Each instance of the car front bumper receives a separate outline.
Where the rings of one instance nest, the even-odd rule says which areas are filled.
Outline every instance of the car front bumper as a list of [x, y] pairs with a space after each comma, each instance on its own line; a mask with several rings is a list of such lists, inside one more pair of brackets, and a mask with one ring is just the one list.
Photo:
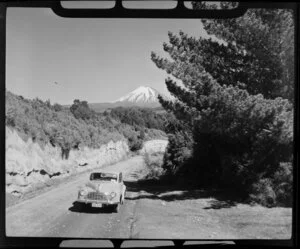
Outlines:
[[119, 202], [117, 201], [111, 201], [101, 200], [97, 200], [83, 199], [79, 198], [78, 200], [77, 198], [77, 202], [85, 203], [86, 204], [90, 204], [94, 203], [96, 204], [111, 205], [119, 204]]
[[89, 204], [89, 203], [94, 204], [92, 203], [96, 204], [111, 205], [120, 203], [117, 197], [111, 198], [107, 197], [109, 196], [104, 196], [100, 194], [101, 195], [97, 194], [91, 196], [93, 196], [92, 198], [87, 195], [82, 195], [78, 194], [77, 201], [78, 202]]

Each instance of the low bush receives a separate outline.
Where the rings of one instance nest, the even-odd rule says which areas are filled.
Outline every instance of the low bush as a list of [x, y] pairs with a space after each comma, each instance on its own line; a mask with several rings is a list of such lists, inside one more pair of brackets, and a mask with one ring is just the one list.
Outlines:
[[253, 201], [267, 207], [272, 207], [276, 205], [276, 194], [273, 188], [272, 180], [268, 178], [265, 178], [258, 181], [258, 182], [252, 185], [251, 193], [249, 196], [251, 201]]
[[148, 141], [146, 140], [161, 139], [166, 140], [167, 138], [167, 136], [165, 132], [161, 130], [153, 129], [145, 129], [146, 133], [145, 131], [145, 140]]
[[170, 134], [169, 137], [169, 142], [167, 146], [163, 161], [163, 169], [166, 170], [166, 174], [170, 175], [174, 175], [185, 166], [192, 154], [191, 145], [184, 134], [181, 132], [182, 133]]
[[143, 145], [143, 140], [137, 137], [137, 136], [133, 136], [128, 138], [128, 143], [129, 149], [133, 152], [140, 151], [138, 150], [142, 149]]
[[145, 152], [144, 157], [144, 162], [147, 168], [147, 173], [145, 178], [148, 179], [158, 179], [164, 174], [164, 170], [162, 169], [164, 153], [162, 152], [155, 152], [153, 153]]
[[[150, 129], [156, 129], [165, 131], [165, 121], [169, 118], [169, 114], [165, 112], [160, 112], [160, 113], [154, 109], [150, 108], [134, 107], [117, 107], [112, 109], [111, 110], [109, 114], [109, 115], [113, 118], [120, 121], [120, 122], [134, 126], [137, 126]], [[106, 115], [108, 115], [108, 112], [106, 112]]]
[[291, 163], [280, 163], [279, 169], [275, 172], [273, 179], [274, 190], [276, 194], [276, 200], [278, 205], [287, 206], [292, 206], [293, 194], [293, 168]]
[[250, 195], [250, 200], [254, 201], [262, 205], [270, 207], [275, 206], [284, 206], [291, 207], [293, 198], [293, 172], [291, 163], [280, 163], [280, 167], [271, 178], [265, 178], [260, 180], [252, 185], [251, 191], [249, 197]]

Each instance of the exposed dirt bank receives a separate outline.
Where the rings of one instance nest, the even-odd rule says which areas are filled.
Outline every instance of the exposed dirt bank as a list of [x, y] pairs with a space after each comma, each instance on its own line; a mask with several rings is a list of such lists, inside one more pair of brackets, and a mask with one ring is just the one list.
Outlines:
[[168, 144], [168, 140], [152, 140], [145, 142], [143, 147], [140, 152], [140, 154], [148, 153], [163, 152], [164, 152]]
[[41, 148], [39, 144], [34, 142], [30, 139], [26, 142], [20, 137], [16, 131], [6, 127], [6, 192], [18, 196], [38, 188], [46, 184], [52, 184], [53, 180], [62, 178], [95, 168], [96, 167], [101, 167], [115, 163], [128, 157], [129, 153], [129, 149], [127, 144], [125, 141], [111, 142], [102, 146], [98, 149], [83, 148], [79, 150], [71, 150], [68, 160], [63, 160], [61, 156], [61, 152], [60, 148], [52, 146], [48, 144]]

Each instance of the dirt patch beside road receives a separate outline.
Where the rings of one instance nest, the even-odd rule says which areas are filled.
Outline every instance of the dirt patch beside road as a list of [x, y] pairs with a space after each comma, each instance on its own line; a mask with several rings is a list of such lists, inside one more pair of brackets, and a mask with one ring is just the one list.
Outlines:
[[218, 239], [226, 240], [249, 239], [290, 239], [291, 236], [292, 208], [268, 208], [257, 205], [253, 205], [243, 204], [227, 199], [225, 194], [221, 191], [212, 191], [200, 189], [195, 189], [185, 190], [174, 187], [166, 186], [159, 186], [159, 184], [151, 183], [147, 184], [147, 180], [139, 182], [126, 182], [131, 195], [126, 198], [127, 202], [136, 202], [136, 212], [135, 225], [132, 231], [132, 238], [165, 239]]

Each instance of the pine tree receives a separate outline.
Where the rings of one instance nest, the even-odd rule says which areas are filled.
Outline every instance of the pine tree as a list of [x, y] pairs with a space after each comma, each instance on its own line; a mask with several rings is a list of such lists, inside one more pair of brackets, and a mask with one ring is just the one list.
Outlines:
[[[181, 124], [182, 129], [190, 135], [185, 139], [192, 139], [193, 143], [191, 155], [192, 164], [179, 163], [175, 155], [170, 155], [174, 151], [178, 151], [177, 145], [182, 146], [183, 142], [174, 142], [168, 147], [165, 167], [179, 173], [179, 168], [192, 167], [192, 174], [199, 176], [198, 180], [205, 184], [223, 184], [239, 186], [247, 191], [254, 182], [263, 177], [271, 177], [278, 168], [280, 163], [290, 161], [292, 157], [293, 123], [293, 106], [288, 100], [278, 96], [280, 89], [278, 82], [283, 81], [282, 76], [283, 61], [278, 60], [275, 56], [271, 57], [275, 51], [264, 47], [262, 32], [256, 32], [256, 21], [260, 16], [250, 16], [244, 20], [244, 26], [248, 27], [248, 36], [252, 37], [249, 41], [256, 40], [262, 42], [258, 44], [253, 42], [243, 44], [242, 24], [234, 25], [234, 21], [227, 21], [232, 26], [231, 30], [225, 29], [226, 35], [222, 36], [224, 43], [207, 39], [190, 37], [180, 30], [179, 36], [169, 32], [169, 43], [163, 43], [164, 51], [169, 54], [171, 60], [163, 58], [152, 52], [151, 57], [156, 66], [172, 76], [166, 79], [166, 86], [175, 99], [174, 101], [169, 101], [159, 97], [160, 102], [165, 109], [174, 114]], [[205, 27], [210, 33], [221, 36], [221, 30], [225, 25], [221, 26], [210, 24], [206, 21]], [[269, 11], [262, 11], [258, 13], [266, 19]], [[252, 53], [262, 47], [264, 55], [259, 57], [260, 52]], [[270, 30], [262, 28], [265, 33]], [[276, 22], [272, 16], [271, 22]], [[275, 20], [281, 17], [276, 16]]]
[[[228, 44], [229, 49], [216, 49], [204, 42], [201, 49], [206, 56], [204, 60], [206, 70], [221, 84], [228, 84], [228, 82], [245, 85], [246, 89], [252, 94], [262, 93], [266, 98], [284, 97], [293, 102], [294, 96], [294, 26], [293, 11], [289, 9], [249, 9], [244, 15], [238, 18], [226, 19], [208, 19], [202, 20], [205, 29], [209, 35], [213, 35]], [[234, 8], [238, 4], [235, 2], [220, 2], [220, 9]], [[210, 8], [212, 6], [206, 2], [193, 2], [193, 7], [197, 9], [202, 8]], [[210, 67], [213, 61], [216, 67]], [[217, 43], [216, 46], [220, 47]]]

